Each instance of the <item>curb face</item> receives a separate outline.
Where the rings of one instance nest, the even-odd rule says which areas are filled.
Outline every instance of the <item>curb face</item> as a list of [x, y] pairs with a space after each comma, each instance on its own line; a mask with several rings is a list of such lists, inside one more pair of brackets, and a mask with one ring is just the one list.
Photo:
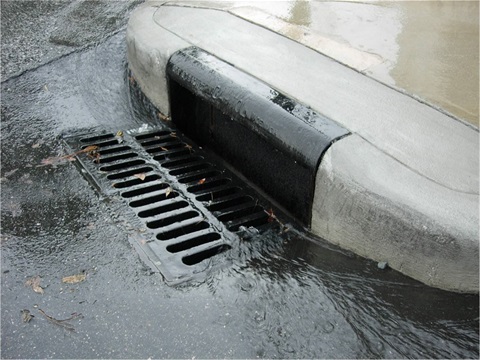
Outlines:
[[245, 176], [261, 188], [306, 225], [310, 225], [311, 213], [317, 168], [323, 154], [332, 143], [350, 133], [336, 123], [320, 115], [311, 109], [294, 101], [263, 83], [200, 49], [192, 47], [179, 51], [172, 55], [167, 66], [172, 121], [185, 133], [200, 145], [207, 146], [219, 154]]

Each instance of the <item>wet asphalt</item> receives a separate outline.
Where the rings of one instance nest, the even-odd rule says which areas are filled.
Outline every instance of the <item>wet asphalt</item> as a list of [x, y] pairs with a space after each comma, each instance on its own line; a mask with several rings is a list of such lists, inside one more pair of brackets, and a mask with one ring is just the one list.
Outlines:
[[[116, 202], [96, 192], [72, 162], [43, 166], [42, 159], [66, 154], [62, 134], [89, 128], [132, 129], [154, 121], [131, 95], [127, 71], [124, 25], [134, 4], [123, 2], [38, 2], [35, 9], [25, 2], [2, 2], [1, 169], [1, 358], [363, 358], [479, 358], [478, 296], [449, 293], [427, 287], [390, 270], [380, 270], [375, 263], [364, 260], [301, 233], [292, 232], [284, 236], [268, 234], [245, 244], [223, 269], [209, 273], [203, 281], [169, 286], [141, 260], [128, 239], [138, 231], [126, 218]], [[36, 275], [40, 277], [41, 295], [24, 283]], [[62, 283], [64, 276], [83, 274], [86, 280], [74, 284]], [[67, 322], [73, 327], [71, 331], [52, 319], [68, 319], [74, 313], [82, 315]], [[22, 317], [22, 309], [35, 316], [27, 323]], [[62, 30], [62, 25], [74, 24], [72, 31]], [[105, 26], [108, 15], [116, 19]]]

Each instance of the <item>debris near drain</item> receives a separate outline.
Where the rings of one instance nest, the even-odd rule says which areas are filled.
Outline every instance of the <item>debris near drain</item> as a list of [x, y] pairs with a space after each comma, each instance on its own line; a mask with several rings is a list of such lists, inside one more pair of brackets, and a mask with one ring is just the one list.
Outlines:
[[27, 287], [31, 287], [35, 293], [44, 294], [44, 289], [40, 286], [41, 278], [40, 276], [37, 276], [27, 279], [24, 285]]
[[38, 308], [38, 310], [48, 321], [69, 331], [75, 332], [75, 328], [69, 323], [67, 322], [78, 318], [83, 318], [82, 314], [74, 313], [71, 314], [71, 317], [61, 320], [55, 318], [51, 316], [46, 314], [42, 309]]
[[124, 139], [124, 134], [122, 130], [118, 130], [115, 136], [115, 137], [117, 140], [119, 144], [123, 143]]
[[81, 282], [82, 282], [86, 279], [86, 275], [84, 274], [76, 274], [78, 275], [66, 276], [68, 277], [63, 277], [62, 280], [63, 283], [74, 284]]
[[386, 270], [384, 269], [388, 268], [388, 263], [386, 262], [379, 262], [377, 265], [378, 268], [382, 270]]
[[167, 122], [171, 121], [171, 118], [170, 117], [165, 115], [160, 112], [158, 112], [158, 116], [160, 120]]
[[29, 323], [34, 316], [35, 315], [31, 315], [30, 311], [28, 309], [24, 309], [20, 311], [23, 323]]
[[75, 156], [79, 155], [84, 153], [91, 158], [95, 159], [98, 164], [101, 155], [97, 151], [99, 147], [95, 145], [92, 145], [80, 150], [73, 153], [58, 157], [50, 157], [42, 160], [40, 165], [37, 165], [37, 167], [51, 165], [55, 166], [66, 162], [75, 161]]
[[249, 241], [250, 240], [251, 240], [260, 233], [259, 230], [254, 227], [250, 226], [251, 227], [240, 226], [238, 231], [237, 233], [240, 238], [240, 239]]
[[280, 221], [274, 213], [272, 208], [271, 207], [268, 211], [266, 210], [263, 211], [269, 216], [267, 220], [270, 223], [275, 221], [276, 222], [281, 226], [281, 230], [280, 230], [279, 234], [282, 234], [287, 232], [291, 229], [289, 227]]
[[133, 176], [143, 181], [144, 179], [145, 181], [146, 175], [145, 173], [140, 173], [138, 174], [134, 174]]

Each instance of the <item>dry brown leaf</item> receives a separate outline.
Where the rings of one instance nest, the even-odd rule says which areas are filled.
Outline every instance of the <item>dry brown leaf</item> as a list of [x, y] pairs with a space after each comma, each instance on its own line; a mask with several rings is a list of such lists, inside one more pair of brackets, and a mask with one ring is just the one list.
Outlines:
[[173, 190], [171, 187], [169, 187], [166, 189], [165, 196], [166, 197], [168, 197], [171, 193]]
[[30, 322], [32, 318], [34, 318], [33, 314], [32, 316], [28, 309], [25, 309], [21, 310], [22, 321], [26, 323]]
[[134, 174], [133, 176], [143, 181], [146, 177], [146, 174], [144, 173], [140, 173], [138, 174]]
[[267, 212], [267, 210], [264, 210], [267, 215], [268, 213], [269, 217], [267, 220], [268, 222], [272, 222], [277, 219], [273, 211], [274, 210], [270, 208]]
[[84, 148], [84, 149], [79, 152], [88, 153], [98, 150], [99, 146], [95, 145], [91, 145]]
[[170, 136], [176, 138], [177, 137], [176, 132], [172, 132], [171, 131]]
[[25, 286], [30, 287], [32, 287], [33, 291], [37, 293], [43, 294], [44, 293], [44, 289], [40, 286], [41, 278], [40, 276], [36, 276], [26, 280], [25, 285]]
[[205, 183], [206, 179], [207, 178], [203, 178], [199, 180], [198, 183], [199, 185], [200, 183], [200, 185]]
[[159, 147], [164, 151], [168, 151], [169, 150], [165, 147], [161, 147], [163, 146]]
[[158, 117], [163, 121], [167, 121], [167, 122], [171, 120], [170, 117], [167, 116], [159, 112], [158, 113]]
[[78, 275], [74, 275], [65, 277], [62, 278], [62, 282], [65, 283], [73, 284], [77, 283], [82, 282], [86, 279], [86, 275], [84, 274], [76, 274]]

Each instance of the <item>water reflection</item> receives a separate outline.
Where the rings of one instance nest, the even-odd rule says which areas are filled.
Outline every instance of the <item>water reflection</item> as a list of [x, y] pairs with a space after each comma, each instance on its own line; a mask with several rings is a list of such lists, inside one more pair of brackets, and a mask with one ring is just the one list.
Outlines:
[[[449, 293], [425, 286], [394, 271], [379, 270], [376, 264], [325, 244], [319, 243], [294, 234], [279, 240], [277, 235], [267, 234], [242, 247], [241, 252], [253, 257], [225, 271], [230, 274], [217, 277], [209, 283], [210, 290], [223, 299], [223, 303], [230, 315], [242, 321], [241, 332], [256, 348], [257, 357], [307, 358], [332, 357], [359, 358], [413, 358], [436, 357], [447, 358], [456, 357], [465, 358], [478, 356], [478, 297]], [[230, 296], [237, 306], [232, 307]]]

